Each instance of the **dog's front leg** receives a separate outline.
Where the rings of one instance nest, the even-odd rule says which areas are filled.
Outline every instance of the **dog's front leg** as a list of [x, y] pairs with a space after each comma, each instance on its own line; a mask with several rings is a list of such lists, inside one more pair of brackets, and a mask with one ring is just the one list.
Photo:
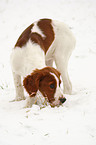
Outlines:
[[25, 99], [24, 95], [24, 91], [23, 87], [21, 83], [21, 76], [13, 72], [14, 83], [16, 92], [15, 102], [16, 101], [24, 100]]
[[37, 102], [36, 95], [35, 97], [31, 97], [29, 96], [28, 95], [26, 104], [24, 108], [31, 108], [33, 104], [36, 104]]

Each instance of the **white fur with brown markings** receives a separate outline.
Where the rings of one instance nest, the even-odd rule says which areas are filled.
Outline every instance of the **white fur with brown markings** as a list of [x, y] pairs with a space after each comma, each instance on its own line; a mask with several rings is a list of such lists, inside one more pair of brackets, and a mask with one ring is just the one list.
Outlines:
[[[67, 69], [68, 65], [68, 61], [71, 54], [75, 46], [75, 39], [72, 33], [68, 27], [63, 23], [56, 21], [52, 20], [52, 26], [54, 31], [55, 37], [55, 38], [51, 45], [48, 49], [46, 54], [44, 54], [44, 52], [40, 47], [38, 44], [36, 44], [30, 40], [28, 40], [26, 44], [21, 48], [19, 47], [14, 47], [16, 48], [12, 50], [11, 59], [11, 63], [13, 74], [16, 91], [16, 99], [14, 100], [20, 100], [24, 99], [24, 95], [21, 83], [21, 76], [25, 77], [26, 76], [31, 73], [32, 73], [32, 71], [36, 69], [36, 68], [41, 69], [47, 65], [48, 66], [52, 66], [53, 60], [55, 61], [57, 68], [60, 71], [63, 82], [64, 89], [64, 93], [66, 93], [71, 94], [72, 90], [72, 87], [71, 82], [69, 78]], [[36, 27], [38, 20], [33, 27], [33, 32], [38, 32], [42, 37], [46, 37], [42, 30], [38, 30], [40, 29], [37, 25]], [[57, 95], [55, 95], [57, 99], [57, 102], [59, 101], [58, 100], [60, 92], [62, 96], [64, 94], [58, 89], [59, 90], [59, 94]], [[53, 103], [57, 105], [58, 103], [55, 102], [56, 103]], [[18, 78], [18, 82], [17, 80]]]

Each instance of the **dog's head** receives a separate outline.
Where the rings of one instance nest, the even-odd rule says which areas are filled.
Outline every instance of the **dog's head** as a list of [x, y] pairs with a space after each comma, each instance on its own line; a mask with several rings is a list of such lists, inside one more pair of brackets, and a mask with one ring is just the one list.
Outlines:
[[40, 93], [41, 92], [44, 97], [48, 99], [49, 102], [52, 107], [57, 106], [58, 106], [66, 101], [66, 99], [63, 94], [60, 87], [61, 82], [60, 77], [60, 72], [55, 69], [51, 67], [46, 67], [44, 68], [39, 70], [37, 69], [30, 75], [29, 75], [24, 79], [23, 84], [27, 92], [29, 93], [30, 97], [34, 97], [39, 89]]

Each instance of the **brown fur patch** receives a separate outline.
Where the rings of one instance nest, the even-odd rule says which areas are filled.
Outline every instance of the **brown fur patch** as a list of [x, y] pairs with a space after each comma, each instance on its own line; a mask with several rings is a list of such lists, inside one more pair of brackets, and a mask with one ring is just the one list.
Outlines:
[[46, 53], [48, 49], [54, 40], [54, 36], [55, 38], [53, 28], [51, 22], [53, 21], [50, 19], [42, 19], [37, 23], [39, 24], [37, 24], [44, 34], [46, 36], [43, 40], [43, 44], [45, 49], [45, 53]]
[[[46, 67], [44, 68], [39, 70], [37, 69], [30, 75], [29, 75], [24, 79], [23, 84], [27, 92], [29, 93], [30, 97], [34, 97], [35, 94], [36, 96], [36, 92], [39, 90], [43, 95], [43, 96], [48, 98], [49, 102], [55, 101], [54, 100], [54, 95], [56, 90], [57, 84], [56, 80], [54, 76], [50, 74], [50, 72], [55, 73], [59, 80], [59, 83], [61, 83], [60, 77], [60, 73], [55, 69], [51, 67]], [[53, 87], [52, 89], [50, 86], [51, 84]], [[32, 96], [31, 95], [32, 93]]]
[[[48, 73], [46, 73], [46, 74], [40, 81], [39, 86], [39, 90], [43, 95], [43, 96], [48, 98], [49, 102], [51, 102], [55, 100], [54, 95], [56, 90], [57, 84], [56, 80], [55, 80], [54, 76], [53, 76]], [[51, 85], [55, 86], [52, 88], [49, 86]]]
[[26, 28], [20, 36], [15, 45], [15, 47], [21, 47], [21, 49], [23, 45], [24, 46], [26, 44], [30, 37], [32, 26], [33, 28], [34, 24], [32, 24], [27, 28]]
[[52, 67], [45, 67], [47, 71], [48, 71], [55, 74], [57, 77], [59, 81], [59, 84], [61, 84], [61, 80], [60, 77], [61, 73], [56, 69]]
[[41, 31], [42, 31], [45, 36], [46, 37], [43, 37], [39, 34], [36, 32], [32, 32], [32, 26], [33, 28], [34, 24], [32, 24], [27, 28], [25, 30], [21, 35], [17, 41], [17, 44], [16, 42], [15, 47], [19, 47], [22, 48], [22, 46], [23, 46], [27, 43], [30, 38], [31, 40], [31, 41], [38, 44], [42, 48], [45, 53], [46, 53], [48, 49], [54, 40], [54, 33], [53, 28], [51, 24], [52, 20], [50, 19], [42, 19], [38, 21], [37, 25]]
[[31, 32], [30, 38], [32, 41], [33, 42], [39, 44], [40, 46], [43, 50], [45, 53], [45, 50], [42, 37], [41, 36], [41, 35], [35, 32], [33, 32], [32, 34]]

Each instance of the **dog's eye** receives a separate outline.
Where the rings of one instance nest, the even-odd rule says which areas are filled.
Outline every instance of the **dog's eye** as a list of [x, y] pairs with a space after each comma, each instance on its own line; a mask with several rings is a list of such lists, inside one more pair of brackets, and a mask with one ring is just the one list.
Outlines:
[[52, 83], [50, 86], [51, 89], [54, 89], [55, 87], [54, 83], [53, 85]]

